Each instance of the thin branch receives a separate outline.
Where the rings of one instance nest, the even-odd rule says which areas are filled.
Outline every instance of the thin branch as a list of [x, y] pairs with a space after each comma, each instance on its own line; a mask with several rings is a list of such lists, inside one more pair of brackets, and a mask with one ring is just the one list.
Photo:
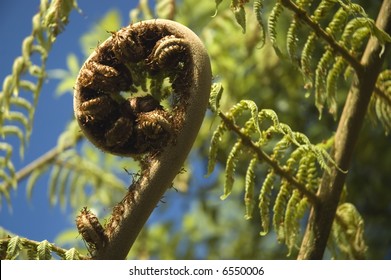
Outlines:
[[310, 202], [314, 205], [317, 205], [319, 202], [319, 200], [315, 194], [305, 188], [305, 186], [298, 181], [297, 181], [295, 177], [293, 176], [282, 167], [276, 161], [271, 158], [251, 140], [251, 138], [244, 134], [237, 125], [235, 125], [233, 121], [220, 111], [219, 116], [223, 121], [230, 131], [235, 132], [239, 137], [244, 145], [250, 149], [257, 154], [259, 160], [266, 162], [270, 166], [271, 166], [275, 173], [287, 180], [291, 185], [300, 191], [303, 195], [307, 197]]
[[[377, 78], [390, 48], [390, 43], [383, 47], [375, 37], [371, 37], [361, 60], [363, 71], [357, 73], [350, 90], [344, 108], [336, 133], [333, 154], [336, 164], [344, 170], [348, 170], [368, 106], [372, 94], [374, 90]], [[321, 185], [318, 191], [318, 196], [320, 200], [320, 204], [312, 209], [310, 214], [309, 221], [299, 254], [298, 259], [322, 259], [327, 243], [340, 197], [346, 178], [346, 174], [341, 172], [334, 166], [330, 166], [331, 173], [324, 172]], [[377, 27], [391, 34], [391, 0], [384, 0], [376, 22]]]
[[289, 0], [281, 0], [281, 4], [288, 9], [295, 13], [296, 17], [309, 26], [315, 33], [319, 37], [326, 41], [327, 43], [335, 52], [340, 54], [355, 70], [358, 73], [363, 71], [363, 67], [359, 61], [355, 57], [350, 54], [348, 50], [339, 44], [335, 39], [335, 38], [328, 33], [316, 22], [312, 20], [305, 10], [300, 8], [296, 4]]

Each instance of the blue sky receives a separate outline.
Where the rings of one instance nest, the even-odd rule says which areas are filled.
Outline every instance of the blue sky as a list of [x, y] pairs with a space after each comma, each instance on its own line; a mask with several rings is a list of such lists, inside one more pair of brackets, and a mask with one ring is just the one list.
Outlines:
[[[50, 207], [47, 190], [48, 176], [44, 176], [37, 182], [31, 201], [27, 200], [25, 182], [20, 183], [17, 191], [12, 191], [11, 195], [12, 205], [11, 211], [3, 199], [0, 210], [0, 226], [16, 234], [40, 241], [46, 239], [52, 242], [61, 230], [74, 226], [74, 218], [58, 206]], [[48, 79], [43, 87], [36, 112], [33, 131], [30, 141], [26, 147], [23, 161], [18, 157], [19, 141], [12, 142], [14, 149], [14, 163], [16, 170], [18, 170], [56, 145], [58, 135], [62, 132], [67, 123], [71, 120], [73, 114], [72, 101], [72, 96], [69, 94], [59, 97], [55, 95], [55, 90], [58, 80]], [[94, 0], [85, 0], [78, 3], [83, 13], [73, 11], [70, 18], [70, 22], [54, 44], [47, 63], [47, 69], [66, 69], [66, 58], [69, 53], [75, 53], [81, 58], [81, 51], [79, 39], [81, 35], [88, 31], [92, 25], [101, 19], [107, 11], [114, 8], [120, 12], [123, 20], [129, 20], [129, 11], [138, 1], [108, 0], [100, 1], [98, 6]], [[1, 0], [0, 5], [0, 33], [3, 39], [0, 45], [0, 79], [1, 83], [7, 75], [11, 73], [14, 59], [21, 55], [21, 44], [24, 38], [31, 33], [31, 18], [39, 9], [40, 0], [17, 0], [7, 1]], [[124, 26], [129, 22], [123, 22]]]

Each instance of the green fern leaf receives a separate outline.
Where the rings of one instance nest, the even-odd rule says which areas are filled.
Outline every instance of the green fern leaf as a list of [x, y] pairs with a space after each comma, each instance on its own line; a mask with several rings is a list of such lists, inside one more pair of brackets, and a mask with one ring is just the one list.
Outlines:
[[261, 37], [260, 42], [261, 40], [261, 48], [265, 43], [265, 39], [266, 37], [265, 32], [265, 28], [263, 23], [262, 14], [263, 4], [264, 0], [254, 0], [253, 6], [253, 10], [256, 16], [257, 21], [260, 28]]
[[329, 70], [328, 69], [329, 67], [333, 62], [334, 57], [331, 49], [327, 49], [326, 51], [321, 58], [317, 66], [315, 73], [316, 73], [315, 80], [315, 104], [321, 116], [323, 108], [323, 106], [325, 102], [327, 94], [326, 87], [327, 74]]
[[341, 57], [337, 57], [335, 62], [328, 74], [327, 77], [326, 87], [327, 97], [327, 104], [329, 109], [329, 113], [334, 116], [335, 120], [337, 116], [337, 104], [336, 99], [337, 83], [337, 79], [341, 76], [345, 69], [346, 69], [347, 65], [346, 61]]
[[295, 65], [298, 65], [298, 56], [297, 58], [298, 42], [299, 40], [297, 30], [299, 26], [299, 22], [298, 19], [294, 18], [291, 23], [287, 33], [287, 37], [286, 41], [288, 53], [291, 60]]
[[40, 242], [37, 247], [37, 252], [38, 252], [37, 256], [39, 260], [48, 260], [52, 259], [51, 253], [52, 251], [52, 244], [50, 243], [46, 240]]
[[287, 205], [287, 203], [291, 195], [291, 188], [288, 181], [286, 179], [282, 179], [279, 192], [278, 193], [274, 204], [273, 211], [273, 223], [274, 229], [277, 235], [277, 240], [282, 243], [285, 239], [284, 222], [285, 213]]
[[227, 198], [230, 194], [231, 193], [234, 181], [236, 165], [241, 151], [243, 148], [242, 142], [240, 140], [235, 143], [228, 156], [226, 164], [225, 175], [224, 194], [220, 198], [223, 200]]
[[326, 31], [335, 38], [339, 37], [338, 36], [341, 32], [341, 26], [345, 26], [346, 23], [348, 19], [349, 14], [348, 13], [344, 8], [340, 8], [334, 15], [331, 21], [328, 26], [327, 25]]
[[274, 184], [274, 182], [276, 178], [276, 176], [273, 169], [270, 169], [263, 183], [259, 196], [259, 206], [261, 219], [261, 223], [262, 229], [260, 233], [261, 236], [265, 236], [269, 231], [270, 218], [269, 215], [270, 209], [269, 211], [271, 200], [271, 195]]
[[79, 254], [74, 247], [70, 249], [65, 252], [65, 260], [78, 260], [79, 258]]
[[230, 7], [232, 12], [233, 12], [237, 23], [241, 26], [243, 34], [244, 33], [246, 33], [246, 14], [245, 10], [244, 5], [245, 2], [243, 2], [239, 0], [231, 0], [231, 5]]
[[209, 107], [213, 113], [217, 113], [218, 112], [220, 107], [220, 103], [221, 97], [223, 93], [223, 88], [221, 83], [213, 83], [212, 86], [209, 101]]
[[301, 55], [301, 70], [303, 74], [305, 82], [306, 81], [308, 81], [306, 87], [308, 89], [312, 88], [312, 67], [313, 55], [315, 48], [315, 44], [317, 39], [316, 35], [313, 31], [308, 37], [308, 38], [303, 48]]
[[285, 213], [284, 222], [285, 243], [287, 246], [289, 251], [287, 256], [291, 255], [292, 251], [297, 245], [299, 234], [299, 220], [296, 215], [297, 211], [297, 207], [302, 197], [301, 193], [295, 189], [292, 193], [287, 204]]
[[331, 11], [336, 4], [338, 2], [334, 0], [322, 0], [317, 7], [314, 12], [312, 18], [315, 22], [318, 22], [325, 17], [331, 13]]
[[254, 207], [254, 195], [255, 177], [255, 173], [254, 171], [256, 166], [258, 162], [258, 157], [253, 157], [255, 158], [252, 158], [247, 169], [245, 177], [245, 191], [244, 198], [246, 211], [245, 215], [245, 219], [251, 219]]
[[11, 260], [13, 260], [17, 258], [19, 254], [23, 247], [21, 238], [18, 236], [14, 236], [9, 240], [7, 249], [6, 258], [6, 259]]
[[387, 136], [391, 130], [391, 70], [387, 69], [380, 73], [377, 80], [376, 85], [375, 91], [372, 95], [369, 107], [370, 116], [373, 121], [378, 121], [383, 127]]
[[270, 40], [274, 49], [276, 53], [279, 57], [283, 57], [283, 55], [281, 51], [278, 46], [277, 39], [277, 33], [276, 28], [277, 22], [281, 14], [284, 9], [281, 3], [277, 2], [275, 6], [273, 8], [269, 16], [268, 21], [268, 31]]
[[213, 172], [217, 159], [217, 153], [219, 145], [219, 144], [222, 140], [223, 135], [226, 130], [226, 128], [223, 122], [217, 127], [217, 128], [214, 132], [211, 139], [211, 142], [209, 150], [208, 160], [207, 175], [209, 175]]

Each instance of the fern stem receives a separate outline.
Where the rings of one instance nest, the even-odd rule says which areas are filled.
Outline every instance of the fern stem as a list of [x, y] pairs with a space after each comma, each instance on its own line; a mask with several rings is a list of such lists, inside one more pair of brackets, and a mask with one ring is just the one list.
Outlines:
[[228, 128], [230, 130], [237, 134], [241, 140], [243, 145], [247, 147], [256, 153], [259, 160], [265, 162], [273, 168], [274, 172], [280, 176], [285, 179], [294, 187], [300, 191], [303, 195], [307, 197], [310, 202], [314, 205], [317, 205], [319, 201], [316, 195], [305, 188], [305, 186], [289, 173], [283, 169], [280, 165], [256, 145], [251, 139], [251, 138], [244, 134], [236, 124], [222, 112], [219, 112], [219, 116], [223, 121]]
[[[363, 122], [372, 93], [375, 87], [376, 81], [390, 48], [389, 43], [384, 46], [375, 37], [371, 37], [361, 60], [362, 71], [358, 71], [351, 86], [338, 127], [336, 132], [333, 153], [336, 165], [330, 165], [330, 172], [324, 172], [318, 194], [320, 200], [319, 204], [312, 208], [310, 215], [309, 220], [298, 257], [300, 259], [322, 259], [328, 240], [340, 197], [346, 178], [346, 173], [342, 172], [335, 167], [338, 166], [344, 170], [348, 170]], [[384, 0], [376, 22], [377, 27], [391, 34], [391, 0]]]
[[296, 17], [309, 26], [315, 33], [319, 37], [326, 41], [333, 50], [338, 53], [354, 68], [357, 73], [362, 73], [364, 69], [362, 64], [353, 56], [349, 52], [348, 50], [341, 45], [316, 22], [312, 20], [305, 10], [301, 8], [291, 1], [289, 0], [281, 0], [281, 4], [288, 9], [295, 13]]

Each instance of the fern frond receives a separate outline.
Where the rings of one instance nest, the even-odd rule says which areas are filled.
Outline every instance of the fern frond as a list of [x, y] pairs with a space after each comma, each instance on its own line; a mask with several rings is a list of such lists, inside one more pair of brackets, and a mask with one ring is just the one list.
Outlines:
[[332, 232], [331, 241], [339, 250], [341, 252], [344, 259], [348, 258], [351, 259], [364, 259], [367, 248], [364, 238], [364, 222], [361, 216], [355, 207], [355, 206], [350, 203], [344, 203], [338, 206], [335, 219], [332, 228]]
[[213, 113], [217, 113], [218, 112], [220, 107], [220, 103], [221, 97], [223, 93], [223, 88], [221, 83], [213, 83], [212, 86], [210, 95], [209, 100], [209, 107]]
[[327, 27], [326, 28], [326, 32], [327, 32], [335, 38], [339, 37], [339, 35], [341, 32], [341, 26], [345, 26], [346, 23], [348, 19], [349, 14], [348, 13], [344, 8], [340, 8], [334, 15], [331, 21]]
[[309, 203], [305, 197], [304, 199], [298, 190], [293, 190], [292, 196], [290, 198], [287, 205], [287, 209], [285, 215], [284, 232], [285, 230], [285, 243], [288, 248], [288, 256], [291, 255], [293, 249], [298, 248], [298, 244], [300, 235], [300, 222], [309, 207]]
[[304, 45], [301, 55], [301, 72], [303, 73], [304, 79], [307, 83], [306, 88], [308, 89], [312, 88], [312, 67], [313, 55], [315, 48], [315, 44], [317, 40], [316, 34], [313, 31], [308, 37], [307, 41]]
[[282, 4], [278, 1], [275, 6], [273, 8], [269, 16], [268, 21], [268, 31], [270, 40], [274, 49], [276, 53], [279, 57], [283, 57], [282, 53], [278, 46], [277, 39], [277, 32], [276, 30], [277, 22], [280, 16], [284, 9]]
[[48, 260], [52, 259], [51, 253], [52, 251], [52, 244], [50, 243], [46, 240], [40, 242], [37, 247], [37, 258], [40, 260]]
[[0, 256], [4, 257], [4, 259], [12, 260], [22, 256], [26, 258], [25, 252], [27, 252], [27, 257], [30, 259], [48, 260], [52, 259], [52, 253], [54, 253], [63, 259], [71, 260], [82, 259], [90, 259], [86, 256], [82, 255], [77, 251], [73, 248], [68, 250], [61, 248], [52, 243], [51, 243], [46, 240], [39, 242], [25, 238], [16, 236], [0, 239]]
[[317, 7], [313, 13], [312, 18], [315, 22], [319, 22], [322, 19], [329, 15], [331, 11], [336, 4], [336, 1], [334, 0], [322, 0]]
[[226, 131], [226, 127], [223, 122], [221, 123], [220, 123], [216, 130], [214, 132], [212, 136], [209, 149], [208, 160], [207, 175], [209, 175], [213, 172], [217, 159], [217, 154], [219, 146], [219, 144], [222, 140], [223, 135]]
[[348, 65], [347, 64], [345, 60], [340, 56], [338, 57], [337, 57], [333, 66], [332, 66], [330, 71], [328, 72], [326, 85], [327, 99], [327, 104], [329, 109], [329, 113], [334, 116], [335, 119], [337, 115], [337, 104], [336, 100], [337, 84], [337, 80], [342, 74]]
[[21, 238], [18, 236], [13, 236], [9, 241], [8, 246], [6, 250], [6, 255], [7, 255], [6, 259], [13, 260], [17, 258], [21, 251], [23, 246]]
[[373, 121], [377, 120], [383, 127], [387, 136], [391, 130], [391, 70], [387, 69], [380, 73], [376, 85], [375, 91], [372, 95], [369, 107], [370, 116]]
[[261, 236], [264, 236], [269, 232], [270, 216], [271, 195], [276, 177], [276, 175], [273, 170], [272, 168], [268, 173], [261, 187], [260, 193], [259, 196], [259, 204], [258, 206], [260, 210], [261, 222], [262, 229], [260, 233]]
[[260, 28], [261, 38], [261, 47], [264, 45], [266, 36], [265, 33], [265, 27], [263, 23], [262, 13], [263, 5], [264, 0], [254, 0], [253, 5], [253, 10], [256, 16], [257, 21]]
[[298, 58], [297, 54], [298, 48], [298, 40], [299, 42], [297, 30], [299, 26], [300, 22], [297, 18], [294, 18], [291, 23], [288, 30], [287, 35], [287, 40], [286, 38], [287, 44], [287, 48], [289, 56], [293, 64], [298, 64]]
[[315, 80], [315, 104], [320, 114], [322, 113], [323, 108], [323, 104], [324, 104], [327, 97], [326, 86], [327, 75], [329, 66], [333, 63], [333, 61], [334, 57], [332, 52], [329, 48], [323, 55], [318, 64], [315, 73], [316, 73]]
[[251, 219], [254, 207], [254, 196], [255, 176], [255, 169], [258, 162], [258, 158], [257, 157], [253, 157], [250, 162], [247, 169], [245, 177], [245, 190], [244, 199], [246, 211], [245, 212], [245, 219]]
[[286, 234], [284, 230], [285, 213], [288, 201], [291, 196], [292, 189], [289, 183], [286, 179], [282, 179], [282, 180], [279, 191], [276, 198], [273, 209], [273, 226], [275, 231], [277, 235], [277, 240], [282, 243], [285, 239]]
[[[56, 38], [63, 29], [68, 20], [69, 15], [72, 9], [77, 9], [77, 5], [76, 0], [60, 1], [62, 0], [55, 0], [51, 1], [41, 1], [38, 13], [33, 16], [32, 23], [32, 34], [28, 36], [23, 40], [22, 47], [22, 54], [13, 61], [12, 74], [5, 77], [3, 81], [0, 93], [0, 134], [2, 138], [0, 145], [4, 147], [8, 142], [10, 135], [16, 135], [20, 141], [19, 148], [20, 157], [23, 157], [25, 144], [29, 139], [32, 130], [35, 111], [35, 106], [44, 83], [46, 72], [46, 63], [49, 52]], [[0, 155], [1, 169], [6, 170], [5, 166], [12, 166], [11, 160], [11, 156], [4, 157]], [[41, 65], [33, 64], [32, 56], [36, 54], [40, 55], [41, 61]], [[27, 91], [32, 93], [32, 100], [23, 97], [22, 93]], [[8, 176], [14, 183], [16, 179], [14, 173], [8, 172]], [[8, 181], [0, 182], [1, 185], [8, 185]], [[12, 154], [13, 150], [7, 150]]]
[[241, 26], [243, 34], [244, 33], [246, 33], [246, 12], [244, 7], [244, 3], [245, 5], [246, 1], [235, 0], [231, 0], [231, 4], [230, 7], [235, 17], [237, 23]]
[[239, 139], [234, 145], [229, 154], [227, 158], [225, 173], [224, 193], [221, 197], [222, 200], [226, 199], [230, 194], [231, 193], [234, 181], [236, 167], [240, 153], [243, 148], [243, 144]]

